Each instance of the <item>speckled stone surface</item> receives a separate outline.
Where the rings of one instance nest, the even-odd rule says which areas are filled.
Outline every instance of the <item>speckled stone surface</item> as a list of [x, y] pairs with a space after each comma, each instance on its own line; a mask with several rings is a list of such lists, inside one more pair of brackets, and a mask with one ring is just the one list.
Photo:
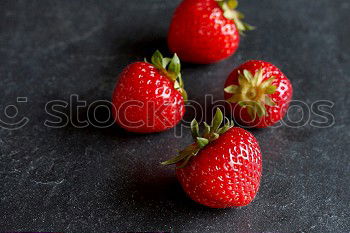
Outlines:
[[[0, 129], [0, 231], [53, 231], [76, 232], [162, 231], [183, 232], [350, 232], [350, 226], [350, 134], [349, 94], [350, 82], [350, 14], [349, 0], [295, 0], [291, 1], [269, 0], [243, 0], [240, 8], [247, 16], [247, 21], [259, 28], [244, 38], [237, 53], [229, 59], [214, 65], [183, 65], [183, 75], [190, 98], [205, 106], [205, 94], [211, 94], [214, 100], [223, 99], [222, 86], [232, 68], [249, 59], [264, 59], [279, 66], [294, 84], [294, 100], [302, 100], [309, 106], [317, 100], [327, 100], [335, 103], [331, 109], [335, 122], [331, 127], [317, 128], [310, 125], [312, 119], [323, 120], [314, 114], [293, 128], [285, 126], [262, 130], [250, 130], [259, 140], [263, 153], [263, 175], [260, 191], [252, 204], [244, 208], [215, 210], [200, 206], [188, 199], [177, 182], [172, 169], [161, 167], [159, 162], [172, 156], [192, 140], [186, 128], [182, 137], [174, 137], [174, 130], [150, 135], [138, 135], [127, 133], [115, 126], [102, 129], [94, 126], [82, 127], [76, 119], [87, 120], [90, 114], [87, 107], [82, 107], [79, 113], [73, 113], [70, 121], [64, 128], [49, 128], [44, 125], [45, 120], [52, 119], [45, 111], [45, 103], [55, 99], [67, 101], [73, 93], [88, 104], [98, 100], [109, 100], [118, 74], [128, 63], [150, 55], [157, 48], [167, 53], [165, 40], [170, 17], [179, 1], [161, 0], [115, 1], [44, 1], [6, 0], [0, 2], [0, 120], [12, 123], [25, 116], [30, 121], [19, 130]], [[5, 108], [13, 103], [18, 107], [18, 117], [6, 119]], [[290, 110], [291, 119], [298, 120], [303, 112], [298, 107]], [[185, 120], [193, 118], [195, 112], [189, 108]], [[16, 97], [27, 97], [27, 102], [16, 103]], [[102, 119], [108, 112], [101, 109], [96, 112]], [[7, 115], [14, 116], [13, 107], [8, 107]], [[207, 117], [214, 105], [207, 104]]]

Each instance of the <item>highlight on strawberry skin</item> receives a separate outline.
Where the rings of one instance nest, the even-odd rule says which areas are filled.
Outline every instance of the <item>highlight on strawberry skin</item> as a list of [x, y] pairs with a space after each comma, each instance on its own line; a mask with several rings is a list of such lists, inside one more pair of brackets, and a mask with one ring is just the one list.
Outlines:
[[185, 90], [181, 74], [181, 67], [179, 58], [176, 54], [171, 58], [164, 57], [158, 50], [153, 55], [150, 62], [145, 61], [139, 62], [135, 62], [127, 66], [121, 73], [114, 89], [112, 98], [113, 108], [112, 110], [115, 121], [119, 126], [130, 132], [145, 133], [160, 132], [174, 127], [182, 118], [185, 112], [185, 103], [187, 99], [187, 94]]
[[233, 116], [236, 121], [243, 125], [258, 128], [265, 128], [275, 124], [283, 118], [288, 110], [289, 104], [292, 98], [293, 90], [291, 82], [282, 71], [272, 64], [261, 60], [252, 60], [246, 62], [233, 70], [226, 80], [224, 91], [224, 95], [227, 102], [227, 109]]
[[171, 51], [178, 54], [182, 61], [201, 64], [205, 64], [214, 63], [227, 58], [235, 53], [239, 45], [241, 36], [248, 30], [252, 30], [255, 28], [242, 21], [244, 16], [241, 12], [237, 11], [238, 4], [238, 0], [183, 0], [176, 10], [173, 16], [168, 33], [168, 46]]
[[194, 142], [179, 152], [179, 155], [161, 164], [166, 165], [176, 164], [176, 176], [183, 189], [192, 200], [206, 206], [213, 208], [221, 208], [245, 206], [252, 202], [256, 195], [259, 189], [262, 170], [262, 154], [257, 140], [251, 133], [241, 128], [233, 127], [233, 122], [226, 119], [226, 123], [221, 126], [223, 119], [223, 114], [218, 108], [210, 125], [204, 122], [204, 129], [201, 133], [197, 120], [193, 120], [191, 124], [192, 135]]

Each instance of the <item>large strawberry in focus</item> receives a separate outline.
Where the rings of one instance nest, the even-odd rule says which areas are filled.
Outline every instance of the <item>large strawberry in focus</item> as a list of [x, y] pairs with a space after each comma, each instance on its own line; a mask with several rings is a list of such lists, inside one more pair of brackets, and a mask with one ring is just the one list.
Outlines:
[[126, 67], [119, 76], [119, 79], [115, 87], [112, 98], [113, 106], [113, 114], [117, 124], [128, 131], [142, 133], [160, 132], [173, 127], [181, 120], [185, 112], [185, 108], [184, 104], [187, 99], [187, 95], [184, 89], [180, 71], [180, 61], [176, 54], [171, 58], [164, 58], [160, 52], [156, 51], [151, 58], [152, 64], [147, 62], [135, 62]]
[[177, 164], [176, 171], [176, 175], [184, 190], [189, 196], [193, 200], [203, 205], [214, 208], [220, 208], [244, 206], [249, 204], [255, 197], [259, 188], [262, 169], [262, 157], [259, 145], [255, 137], [247, 131], [241, 128], [233, 127], [233, 123], [228, 121], [224, 126], [220, 128], [223, 118], [222, 112], [218, 109], [210, 126], [205, 123], [205, 129], [202, 135], [200, 136], [197, 120], [193, 120], [191, 124], [192, 134], [195, 142], [179, 152], [179, 156], [162, 163], [164, 165]]
[[188, 62], [203, 64], [207, 64], [217, 62], [230, 56], [237, 50], [240, 40], [240, 34], [247, 30], [252, 30], [253, 27], [241, 21], [244, 17], [240, 12], [236, 11], [238, 4], [237, 0], [183, 0], [176, 10], [173, 16], [168, 35], [168, 46], [171, 51], [177, 53], [181, 60]]
[[282, 119], [286, 113], [291, 99], [293, 91], [291, 83], [289, 80], [277, 67], [270, 63], [259, 60], [251, 60], [234, 69], [227, 79], [225, 85], [225, 98], [229, 104], [229, 110], [237, 121], [242, 124], [248, 126], [260, 128], [265, 128], [274, 124]]

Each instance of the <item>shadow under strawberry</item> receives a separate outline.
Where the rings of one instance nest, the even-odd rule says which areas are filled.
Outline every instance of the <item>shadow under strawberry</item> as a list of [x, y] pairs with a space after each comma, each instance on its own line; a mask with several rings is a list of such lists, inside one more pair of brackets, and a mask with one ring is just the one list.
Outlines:
[[[170, 211], [173, 215], [178, 215], [202, 212], [214, 212], [218, 214], [223, 214], [231, 209], [211, 209], [197, 203], [190, 199], [182, 189], [181, 186], [172, 171], [166, 172], [160, 171], [165, 169], [159, 169], [158, 174], [154, 173], [151, 175], [152, 171], [148, 169], [144, 168], [140, 165], [135, 165], [139, 166], [127, 176], [130, 177], [124, 181], [126, 181], [126, 185], [122, 187], [116, 185], [116, 183], [112, 183], [108, 188], [109, 190], [105, 193], [112, 193], [108, 197], [115, 200], [109, 200], [109, 204], [111, 202], [121, 203], [119, 202], [128, 203], [127, 207], [129, 211], [135, 211], [140, 208], [150, 210], [145, 212], [147, 213], [151, 210], [155, 211], [154, 215], [150, 215], [147, 217], [152, 218], [157, 214], [157, 210], [163, 210], [164, 207]], [[120, 193], [124, 193], [124, 195], [120, 197]]]

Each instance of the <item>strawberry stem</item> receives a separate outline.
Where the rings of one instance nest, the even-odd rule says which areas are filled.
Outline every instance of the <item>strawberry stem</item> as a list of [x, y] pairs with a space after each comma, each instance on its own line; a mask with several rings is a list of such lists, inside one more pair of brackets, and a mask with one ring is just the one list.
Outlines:
[[151, 60], [152, 64], [164, 74], [168, 79], [174, 83], [174, 88], [180, 92], [183, 97], [184, 101], [186, 102], [188, 98], [187, 96], [187, 92], [185, 91], [184, 86], [183, 80], [181, 74], [181, 67], [180, 60], [175, 52], [174, 56], [171, 58], [163, 57], [159, 50], [156, 50], [152, 56]]
[[218, 139], [220, 135], [224, 134], [227, 131], [234, 126], [233, 121], [230, 121], [225, 117], [226, 123], [220, 129], [220, 126], [224, 119], [223, 115], [220, 109], [218, 107], [215, 114], [210, 126], [204, 122], [205, 128], [204, 132], [201, 137], [199, 130], [199, 126], [198, 122], [194, 119], [191, 123], [191, 128], [192, 136], [195, 142], [179, 152], [179, 155], [160, 164], [164, 165], [168, 165], [182, 163], [175, 168], [182, 168], [186, 166], [191, 157], [196, 156], [200, 150], [204, 148], [213, 141]]
[[224, 17], [228, 19], [233, 20], [238, 30], [241, 35], [244, 35], [244, 32], [249, 30], [253, 30], [256, 28], [242, 21], [244, 19], [244, 15], [240, 12], [236, 10], [238, 6], [238, 1], [236, 0], [216, 0], [223, 11], [224, 13]]
[[239, 71], [239, 75], [238, 80], [239, 85], [232, 85], [228, 86], [223, 90], [227, 93], [232, 94], [232, 95], [227, 101], [231, 103], [235, 103], [239, 104], [242, 108], [247, 108], [248, 113], [254, 121], [257, 114], [259, 118], [267, 115], [266, 105], [270, 106], [274, 106], [275, 104], [269, 96], [275, 92], [277, 87], [272, 84], [275, 78], [273, 76], [267, 80], [263, 81], [263, 76], [264, 70], [260, 69], [255, 72], [254, 77], [251, 72], [247, 70], [243, 70], [243, 73]]

